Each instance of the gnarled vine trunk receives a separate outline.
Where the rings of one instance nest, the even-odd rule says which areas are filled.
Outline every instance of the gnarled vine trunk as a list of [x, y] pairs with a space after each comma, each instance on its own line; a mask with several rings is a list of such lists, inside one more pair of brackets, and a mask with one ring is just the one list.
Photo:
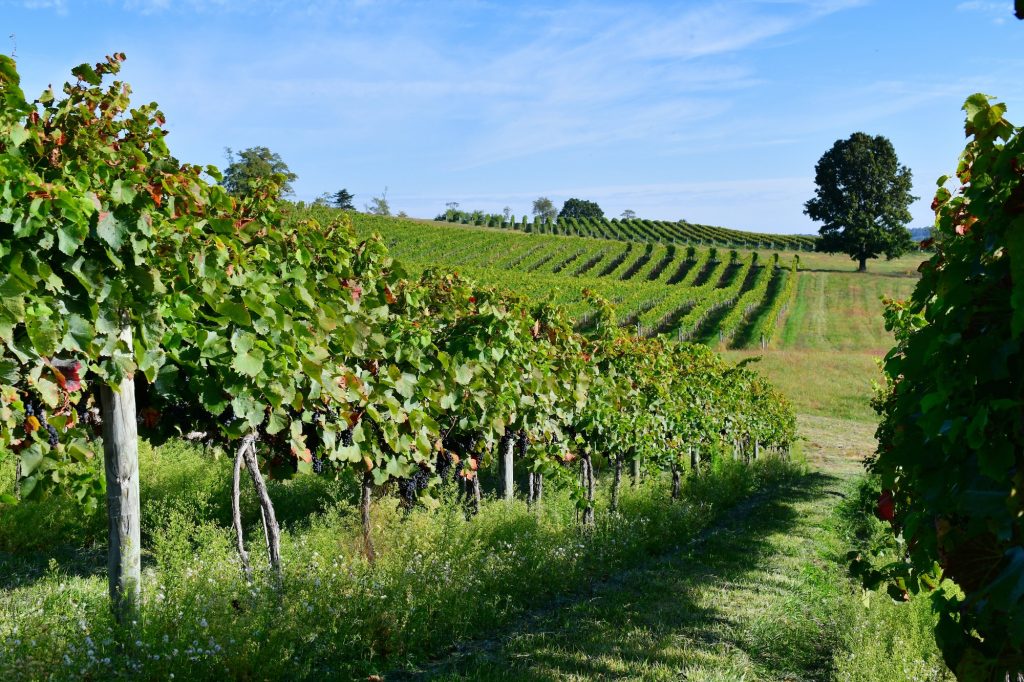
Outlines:
[[241, 520], [240, 501], [240, 485], [241, 471], [246, 451], [250, 446], [255, 437], [252, 433], [243, 438], [242, 443], [237, 450], [233, 470], [232, 495], [232, 521], [236, 536], [236, 545], [247, 582], [252, 582], [252, 569], [250, 560], [244, 544], [244, 532]]
[[269, 563], [279, 582], [282, 577], [282, 568], [280, 550], [280, 530], [276, 515], [265, 481], [259, 469], [255, 446], [255, 434], [249, 434], [253, 437], [247, 441], [248, 446], [242, 450], [243, 462], [252, 479], [260, 507], [261, 517], [268, 554]]
[[671, 468], [672, 478], [672, 485], [671, 498], [673, 501], [678, 500], [681, 490], [681, 477], [680, 470], [677, 464], [673, 463]]
[[610, 503], [610, 511], [615, 513], [618, 509], [623, 470], [623, 459], [621, 455], [616, 455], [614, 462], [614, 469]]
[[582, 459], [582, 470], [584, 482], [586, 499], [586, 505], [583, 514], [583, 525], [590, 526], [594, 525], [594, 502], [595, 484], [592, 459], [590, 455], [586, 454]]

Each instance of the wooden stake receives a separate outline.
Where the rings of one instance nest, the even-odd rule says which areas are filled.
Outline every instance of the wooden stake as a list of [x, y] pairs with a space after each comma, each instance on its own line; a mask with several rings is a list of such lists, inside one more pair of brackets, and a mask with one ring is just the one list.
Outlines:
[[[114, 614], [118, 624], [127, 625], [138, 620], [141, 601], [141, 542], [138, 445], [134, 381], [132, 377], [124, 377], [115, 390], [104, 383], [100, 391], [103, 421], [104, 463], [106, 477], [109, 537], [108, 560], [108, 587]], [[128, 349], [132, 348], [132, 329], [126, 325], [119, 336]]]

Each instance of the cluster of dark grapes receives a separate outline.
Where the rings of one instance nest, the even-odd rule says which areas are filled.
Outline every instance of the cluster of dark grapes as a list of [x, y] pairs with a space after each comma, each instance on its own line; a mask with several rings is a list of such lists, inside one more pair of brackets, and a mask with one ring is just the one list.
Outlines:
[[528, 439], [527, 434], [525, 430], [521, 430], [517, 432], [518, 444], [518, 454], [523, 455], [527, 452], [528, 446]]
[[448, 450], [442, 449], [437, 456], [435, 466], [435, 470], [442, 482], [447, 481], [453, 467], [453, 459], [450, 452]]
[[39, 421], [40, 425], [46, 428], [48, 435], [48, 443], [51, 448], [57, 447], [59, 440], [59, 435], [57, 429], [47, 422], [45, 415], [41, 412], [38, 412], [34, 404], [26, 401], [25, 406], [26, 417], [35, 417]]
[[414, 506], [418, 492], [428, 487], [430, 480], [430, 475], [428, 471], [420, 468], [413, 476], [406, 478], [398, 479], [397, 483], [399, 495], [406, 506]]
[[326, 458], [319, 454], [314, 454], [312, 458], [312, 469], [314, 473], [318, 475], [323, 473], [326, 467]]

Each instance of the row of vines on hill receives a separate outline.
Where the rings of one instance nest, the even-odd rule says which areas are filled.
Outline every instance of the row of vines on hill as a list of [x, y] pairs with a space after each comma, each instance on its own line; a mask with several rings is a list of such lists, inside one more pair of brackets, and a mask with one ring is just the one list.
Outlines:
[[[500, 457], [503, 497], [512, 497], [511, 462], [516, 453], [531, 471], [531, 501], [537, 501], [544, 478], [575, 484], [584, 521], [593, 522], [593, 457], [599, 454], [620, 463], [681, 468], [735, 448], [786, 447], [794, 437], [794, 418], [787, 402], [754, 372], [726, 364], [707, 349], [621, 335], [608, 302], [593, 296], [601, 317], [587, 336], [576, 333], [562, 309], [474, 284], [456, 275], [429, 271], [411, 279], [377, 237], [358, 239], [347, 215], [323, 223], [278, 204], [275, 182], [256, 183], [242, 200], [224, 192], [216, 169], [181, 164], [165, 146], [164, 117], [154, 103], [131, 108], [127, 84], [102, 82], [119, 71], [123, 54], [73, 70], [77, 82], [30, 102], [24, 97], [13, 60], [0, 56], [0, 459], [17, 467], [20, 496], [28, 498], [54, 486], [71, 486], [85, 505], [95, 505], [105, 487], [111, 532], [109, 566], [112, 602], [121, 621], [131, 621], [138, 609], [140, 574], [137, 433], [199, 438], [235, 452], [235, 527], [244, 568], [250, 571], [237, 504], [242, 471], [248, 471], [260, 500], [272, 564], [280, 571], [276, 521], [263, 476], [355, 471], [362, 480], [366, 554], [374, 557], [368, 510], [377, 487], [395, 481], [410, 505], [454, 474], [474, 505], [481, 498], [478, 473], [484, 456]], [[94, 448], [99, 430], [103, 437], [104, 476], [99, 475]]]
[[[583, 290], [591, 290], [614, 302], [621, 313], [618, 321], [641, 336], [665, 335], [678, 341], [694, 339], [726, 343], [738, 348], [753, 343], [768, 344], [792, 293], [800, 256], [796, 254], [784, 266], [777, 251], [764, 261], [757, 252], [744, 255], [738, 250], [657, 245], [533, 236], [494, 231], [448, 229], [406, 220], [352, 213], [358, 233], [366, 235], [381, 233], [399, 252], [406, 265], [428, 267], [439, 261], [481, 280], [500, 283], [535, 300], [550, 300], [566, 306], [578, 329], [588, 329], [595, 309], [586, 302]], [[323, 207], [300, 208], [298, 212], [329, 221], [337, 212]]]
[[748, 248], [792, 249], [806, 251], [814, 251], [817, 240], [816, 236], [758, 233], [680, 221], [674, 222], [661, 220], [602, 218], [561, 218], [553, 220], [536, 215], [531, 221], [526, 215], [520, 221], [500, 214], [488, 215], [478, 212], [471, 214], [457, 213], [440, 215], [438, 219], [461, 224], [503, 228], [532, 233], [574, 236], [642, 242], [672, 244], [704, 244]]

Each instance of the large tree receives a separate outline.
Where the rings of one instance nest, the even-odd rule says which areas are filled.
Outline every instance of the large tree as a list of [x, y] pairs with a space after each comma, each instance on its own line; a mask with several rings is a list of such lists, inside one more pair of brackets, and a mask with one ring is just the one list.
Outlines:
[[540, 197], [534, 201], [532, 211], [533, 215], [542, 218], [540, 219], [554, 220], [557, 214], [557, 212], [551, 200], [546, 197]]
[[859, 262], [859, 271], [866, 271], [868, 259], [884, 254], [889, 259], [898, 257], [914, 246], [906, 226], [912, 218], [908, 206], [917, 198], [911, 195], [912, 177], [909, 168], [900, 165], [892, 143], [885, 137], [856, 132], [845, 140], [839, 140], [821, 157], [815, 168], [816, 196], [805, 203], [805, 215], [824, 223], [819, 232], [818, 250], [833, 253], [845, 253]]
[[594, 218], [599, 219], [604, 217], [603, 211], [595, 202], [573, 198], [569, 198], [563, 205], [558, 217], [561, 218], [572, 218], [577, 219]]
[[284, 195], [292, 193], [291, 182], [297, 179], [297, 175], [291, 171], [279, 155], [266, 147], [258, 146], [235, 153], [229, 148], [225, 149], [229, 164], [223, 173], [223, 184], [229, 193], [235, 196], [245, 196], [250, 192], [254, 182], [267, 179], [276, 174], [282, 176], [281, 191]]
[[344, 210], [355, 210], [353, 202], [355, 196], [343, 188], [334, 194], [332, 198], [333, 203], [336, 208]]

